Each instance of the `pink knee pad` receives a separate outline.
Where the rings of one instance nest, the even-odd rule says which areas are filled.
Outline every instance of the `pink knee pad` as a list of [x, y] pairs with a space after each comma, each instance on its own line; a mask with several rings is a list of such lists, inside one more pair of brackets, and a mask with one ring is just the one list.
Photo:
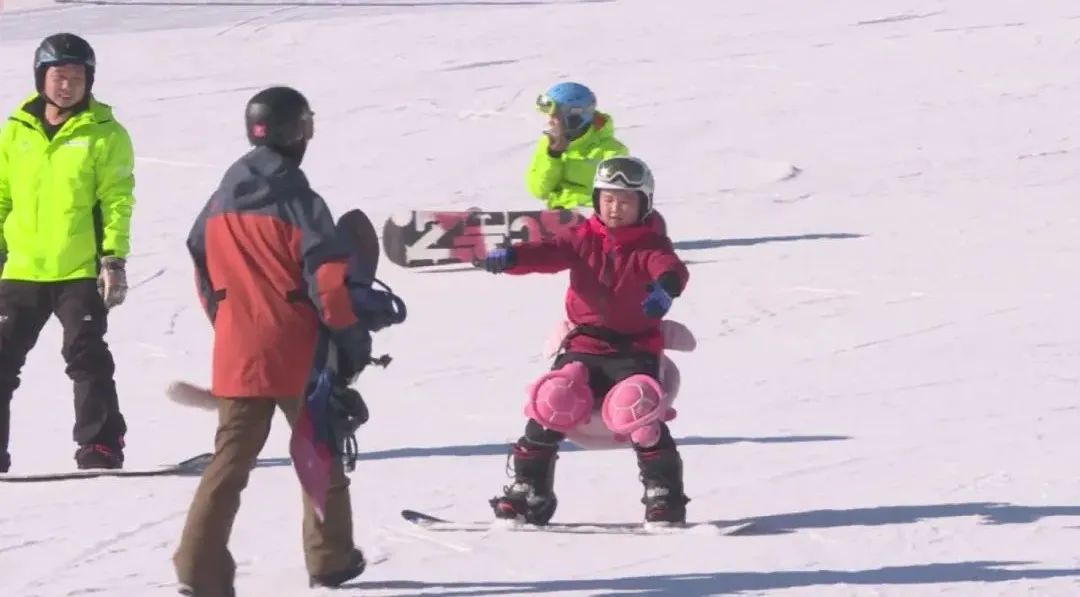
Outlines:
[[638, 374], [627, 378], [616, 384], [608, 393], [603, 403], [602, 414], [604, 422], [617, 438], [624, 439], [628, 437], [636, 444], [645, 447], [652, 447], [659, 441], [661, 432], [659, 423], [673, 418], [675, 413], [668, 406], [665, 400], [663, 390], [658, 381], [648, 375]]
[[592, 392], [588, 384], [588, 370], [585, 365], [579, 362], [571, 362], [557, 370], [546, 373], [530, 386], [528, 398], [525, 407], [525, 415], [535, 420], [546, 428], [565, 433], [590, 420], [593, 407], [593, 399]]

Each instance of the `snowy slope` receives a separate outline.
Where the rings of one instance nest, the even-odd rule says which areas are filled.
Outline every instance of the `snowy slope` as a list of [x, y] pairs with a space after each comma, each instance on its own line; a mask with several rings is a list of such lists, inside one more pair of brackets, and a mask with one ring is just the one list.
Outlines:
[[[208, 379], [210, 334], [197, 305], [182, 239], [224, 168], [244, 150], [241, 106], [256, 89], [276, 82], [296, 85], [311, 98], [318, 122], [305, 170], [336, 212], [360, 205], [379, 221], [400, 207], [529, 207], [522, 176], [541, 124], [531, 100], [555, 79], [576, 78], [593, 86], [630, 148], [654, 165], [659, 205], [693, 278], [670, 316], [691, 325], [701, 341], [697, 352], [675, 355], [685, 379], [673, 432], [682, 440], [692, 520], [758, 519], [764, 532], [741, 537], [418, 533], [402, 524], [396, 511], [407, 506], [462, 520], [489, 517], [487, 501], [505, 482], [506, 445], [521, 432], [523, 386], [547, 366], [537, 353], [561, 313], [562, 275], [509, 279], [476, 272], [420, 273], [385, 264], [383, 278], [410, 302], [409, 322], [379, 335], [377, 349], [395, 355], [390, 369], [367, 372], [360, 383], [374, 414], [358, 438], [365, 456], [353, 478], [358, 542], [378, 563], [344, 594], [385, 595], [1080, 595], [1080, 481], [1076, 470], [1080, 284], [1075, 281], [1080, 87], [1080, 7], [1067, 0], [835, 0], [823, 3], [764, 0], [369, 2], [51, 4], [40, 0], [7, 0], [0, 23], [0, 110], [9, 111], [31, 88], [30, 59], [39, 37], [66, 28], [86, 34], [100, 55], [96, 94], [114, 106], [137, 144], [138, 190], [129, 300], [109, 322], [129, 434], [129, 467], [171, 462], [211, 448], [214, 416], [168, 404], [161, 392], [171, 378]], [[170, 560], [196, 480], [187, 477], [0, 485], [0, 595], [173, 595]], [[248, 489], [233, 539], [240, 595], [316, 595], [306, 587], [299, 541], [299, 490], [287, 461], [285, 422], [280, 420]], [[16, 472], [71, 468], [71, 401], [53, 321], [30, 357], [14, 404], [13, 457]], [[632, 522], [643, 515], [632, 453], [567, 451], [556, 469], [561, 521]]]

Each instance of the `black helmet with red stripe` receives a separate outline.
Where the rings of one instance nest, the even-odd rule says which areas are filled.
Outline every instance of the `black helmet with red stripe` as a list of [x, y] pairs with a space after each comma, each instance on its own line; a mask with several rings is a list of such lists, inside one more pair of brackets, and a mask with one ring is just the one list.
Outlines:
[[313, 113], [305, 96], [295, 89], [285, 86], [275, 86], [263, 90], [254, 95], [247, 104], [245, 114], [245, 126], [248, 139], [251, 144], [257, 146], [268, 146], [298, 158], [302, 158], [303, 153], [314, 132]]

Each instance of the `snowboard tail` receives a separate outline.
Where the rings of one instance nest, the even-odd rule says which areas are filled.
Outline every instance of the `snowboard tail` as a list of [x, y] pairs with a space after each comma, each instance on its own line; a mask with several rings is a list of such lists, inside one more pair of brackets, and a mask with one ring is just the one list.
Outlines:
[[351, 249], [349, 264], [349, 270], [350, 284], [360, 283], [370, 285], [375, 276], [380, 258], [380, 249], [378, 235], [374, 225], [365, 213], [359, 209], [352, 209], [341, 215], [336, 224], [336, 231]]
[[171, 382], [166, 391], [166, 395], [175, 402], [182, 405], [197, 408], [204, 410], [217, 410], [217, 400], [208, 389], [196, 385], [186, 381], [178, 380]]
[[318, 520], [323, 522], [330, 484], [334, 456], [328, 443], [317, 438], [314, 421], [309, 408], [305, 405], [300, 412], [291, 434], [289, 449], [291, 460], [298, 479], [303, 490], [310, 500]]

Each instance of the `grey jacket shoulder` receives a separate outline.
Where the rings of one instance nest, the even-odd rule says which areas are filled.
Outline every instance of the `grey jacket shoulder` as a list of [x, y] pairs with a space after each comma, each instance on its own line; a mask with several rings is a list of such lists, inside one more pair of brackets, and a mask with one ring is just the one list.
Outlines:
[[256, 147], [236, 161], [225, 173], [215, 194], [221, 211], [253, 211], [274, 210], [283, 203], [309, 199], [314, 193], [307, 179], [298, 164], [268, 148]]

